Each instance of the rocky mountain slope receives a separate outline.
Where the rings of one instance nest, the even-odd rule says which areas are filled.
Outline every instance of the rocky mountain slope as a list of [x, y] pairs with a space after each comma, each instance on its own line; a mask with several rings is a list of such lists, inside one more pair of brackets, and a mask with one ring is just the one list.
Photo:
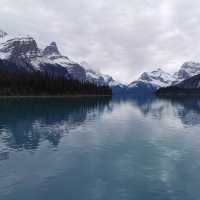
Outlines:
[[153, 93], [160, 88], [172, 86], [176, 86], [183, 81], [189, 79], [194, 76], [200, 74], [200, 63], [194, 62], [185, 62], [180, 68], [178, 71], [173, 74], [170, 74], [166, 72], [161, 69], [158, 69], [149, 73], [145, 72], [135, 81], [128, 85], [127, 93], [134, 94], [151, 94]]
[[173, 84], [176, 84], [180, 82], [189, 78], [198, 74], [200, 74], [200, 63], [194, 62], [185, 62], [181, 67], [174, 75], [174, 76], [176, 80], [177, 81]]
[[192, 78], [187, 79], [176, 85], [176, 87], [187, 89], [199, 89], [200, 87], [200, 74], [196, 75], [191, 77]]
[[200, 95], [200, 74], [193, 76], [192, 77], [181, 82], [175, 85], [170, 86], [165, 88], [161, 88], [156, 91], [156, 95], [161, 96], [169, 96], [171, 97], [183, 95], [187, 96], [190, 95]]
[[127, 86], [115, 80], [109, 75], [103, 74], [99, 72], [97, 72], [91, 69], [92, 67], [86, 62], [82, 62], [81, 64], [84, 68], [85, 66], [86, 74], [86, 80], [90, 82], [95, 83], [98, 85], [106, 85], [112, 88], [113, 94], [119, 94], [126, 93]]
[[[111, 76], [103, 74], [92, 69], [86, 62], [78, 63], [71, 60], [66, 56], [62, 55], [58, 48], [56, 43], [52, 42], [44, 48], [40, 48], [34, 38], [29, 36], [12, 36], [1, 30], [0, 31], [0, 61], [4, 63], [4, 66], [9, 66], [6, 70], [13, 71], [20, 71], [18, 70], [29, 72], [38, 71], [45, 72], [56, 75], [60, 75], [64, 76], [68, 79], [77, 79], [81, 81], [88, 81], [94, 83], [98, 85], [106, 85], [111, 87], [113, 91], [113, 94], [119, 93], [122, 94], [152, 94], [158, 89], [162, 87], [167, 87], [172, 85], [176, 85], [181, 82], [200, 73], [200, 63], [190, 62], [184, 63], [176, 73], [170, 74], [164, 71], [160, 68], [151, 72], [145, 72], [136, 80], [127, 85], [122, 84], [111, 77]], [[12, 65], [8, 64], [12, 62]]]
[[63, 75], [67, 78], [72, 77], [70, 78], [77, 79], [83, 81], [86, 79], [86, 73], [83, 67], [76, 63], [72, 61], [67, 57], [62, 55], [59, 51], [55, 42], [53, 42], [43, 49], [39, 48], [36, 41], [31, 37], [27, 36], [23, 36], [12, 38], [10, 38], [5, 35], [0, 43], [0, 59], [7, 62], [14, 63], [19, 68], [17, 70], [27, 71], [31, 72], [32, 71], [38, 71], [51, 73], [57, 75]]
[[[113, 93], [124, 92], [126, 86], [114, 80], [111, 76], [102, 74], [90, 69], [87, 69], [88, 67], [86, 62], [79, 64], [70, 60], [69, 58], [61, 54], [55, 42], [52, 42], [47, 46], [43, 49], [39, 48], [37, 42], [33, 37], [27, 36], [14, 36], [10, 35], [0, 30], [0, 59], [4, 64], [4, 66], [8, 66], [7, 70], [12, 71], [20, 71], [18, 70], [29, 72], [38, 71], [51, 73], [55, 75], [63, 75], [67, 78], [77, 79], [81, 81], [88, 81], [102, 86], [103, 85], [109, 86], [113, 89]], [[12, 63], [13, 65], [8, 64]], [[14, 66], [12, 68], [10, 66]]]

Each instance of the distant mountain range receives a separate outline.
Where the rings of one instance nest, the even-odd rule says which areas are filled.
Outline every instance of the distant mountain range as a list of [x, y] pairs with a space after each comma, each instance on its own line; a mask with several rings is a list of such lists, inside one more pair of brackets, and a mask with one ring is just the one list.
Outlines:
[[150, 72], [149, 73], [145, 72], [140, 76], [138, 80], [134, 81], [130, 84], [128, 86], [128, 93], [146, 94], [153, 93], [160, 88], [166, 88], [164, 87], [174, 86], [196, 75], [200, 74], [200, 63], [192, 62], [185, 62], [180, 68], [178, 71], [173, 74], [168, 73], [159, 68], [157, 70]]
[[85, 69], [86, 73], [86, 77], [87, 81], [94, 83], [96, 83], [98, 85], [106, 85], [111, 87], [113, 92], [113, 94], [121, 94], [126, 93], [127, 87], [127, 86], [113, 79], [112, 76], [100, 73], [91, 69], [93, 68], [86, 62], [82, 62], [81, 64]]
[[193, 76], [177, 84], [167, 87], [165, 87], [161, 88], [156, 91], [156, 95], [161, 96], [180, 96], [193, 95], [191, 96], [198, 95], [199, 97], [200, 93], [200, 74]]
[[0, 59], [13, 63], [19, 68], [15, 69], [17, 68], [9, 69], [14, 71], [19, 70], [31, 72], [34, 71], [38, 71], [51, 73], [57, 75], [62, 75], [67, 78], [71, 77], [71, 78], [80, 80], [82, 81], [86, 79], [86, 74], [84, 68], [77, 63], [73, 62], [67, 57], [62, 55], [59, 51], [55, 42], [53, 42], [44, 49], [39, 49], [39, 48], [34, 38], [28, 36], [24, 37], [17, 37], [13, 38], [9, 36], [4, 34], [4, 38], [3, 36], [0, 43]]
[[192, 77], [193, 76], [200, 74], [200, 63], [192, 62], [186, 62], [181, 66], [180, 70], [177, 70], [179, 71], [175, 73], [174, 76], [176, 80], [176, 81], [173, 85], [177, 83], [179, 83], [183, 81]]
[[148, 73], [146, 72], [142, 73], [142, 75], [136, 80], [129, 84], [127, 88], [127, 92], [130, 94], [150, 94], [157, 90], [157, 89], [161, 87], [165, 87], [171, 85], [175, 80], [175, 78], [170, 74], [166, 72], [159, 68], [159, 69], [153, 71]]
[[[85, 62], [80, 63], [72, 61], [68, 57], [61, 54], [55, 42], [51, 42], [49, 45], [42, 49], [38, 47], [36, 40], [32, 37], [28, 36], [14, 36], [10, 35], [5, 32], [0, 30], [0, 61], [10, 66], [5, 70], [12, 71], [18, 71], [35, 72], [33, 71], [47, 72], [48, 74], [61, 75], [66, 77], [66, 79], [76, 79], [80, 81], [88, 81], [102, 86], [103, 85], [109, 86], [112, 88], [113, 94], [152, 94], [161, 87], [165, 87], [174, 86], [196, 75], [200, 74], [200, 63], [188, 62], [184, 63], [181, 67], [176, 73], [172, 74], [166, 72], [161, 69], [160, 68], [151, 72], [146, 72], [142, 73], [140, 77], [129, 84], [125, 85], [113, 79], [111, 76], [103, 74], [94, 70]], [[12, 63], [12, 67], [7, 64]]]
[[33, 72], [35, 71], [46, 72], [49, 74], [60, 75], [64, 76], [68, 79], [72, 78], [81, 81], [88, 81], [94, 83], [98, 85], [106, 85], [112, 87], [113, 93], [121, 93], [125, 91], [124, 89], [125, 87], [124, 85], [114, 80], [111, 76], [102, 74], [94, 71], [94, 70], [83, 67], [88, 64], [85, 62], [80, 64], [71, 60], [66, 56], [62, 55], [58, 49], [56, 42], [51, 42], [48, 46], [43, 49], [39, 48], [37, 43], [33, 37], [27, 36], [12, 36], [3, 31], [0, 31], [0, 60], [6, 64], [11, 63], [14, 65], [8, 65], [13, 67], [6, 68], [6, 70], [15, 72], [16, 71], [20, 71]]

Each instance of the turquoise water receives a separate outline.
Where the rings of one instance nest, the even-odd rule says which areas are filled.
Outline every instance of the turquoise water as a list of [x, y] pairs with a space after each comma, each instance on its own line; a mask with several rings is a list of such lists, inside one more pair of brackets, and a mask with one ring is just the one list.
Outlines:
[[39, 99], [0, 99], [0, 200], [130, 200], [200, 200], [200, 99], [178, 99], [168, 100], [152, 98], [105, 98], [99, 98]]

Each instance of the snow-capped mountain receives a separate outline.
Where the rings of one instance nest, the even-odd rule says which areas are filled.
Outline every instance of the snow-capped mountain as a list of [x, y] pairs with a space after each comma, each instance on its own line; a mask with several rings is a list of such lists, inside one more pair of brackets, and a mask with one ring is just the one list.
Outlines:
[[125, 93], [126, 91], [127, 86], [113, 79], [112, 76], [100, 73], [100, 72], [95, 71], [90, 68], [92, 68], [88, 63], [84, 61], [85, 62], [81, 62], [81, 65], [85, 68], [86, 72], [86, 80], [92, 83], [94, 83], [98, 85], [105, 85], [111, 87], [112, 89], [113, 94], [121, 93]]
[[147, 94], [155, 92], [158, 88], [179, 84], [179, 83], [196, 75], [200, 74], [200, 63], [192, 62], [188, 62], [184, 63], [178, 71], [172, 75], [164, 71], [160, 68], [151, 72], [144, 72], [138, 79], [127, 85], [122, 84], [115, 80], [111, 76], [103, 74], [94, 70], [90, 67], [88, 63], [84, 62], [79, 64], [70, 60], [68, 57], [61, 54], [55, 42], [51, 42], [49, 45], [44, 48], [40, 48], [34, 38], [29, 36], [12, 36], [1, 30], [0, 31], [0, 63], [3, 62], [4, 66], [8, 66], [7, 70], [14, 71], [27, 71], [29, 72], [38, 71], [51, 73], [55, 75], [61, 75], [67, 78], [71, 78], [76, 79], [83, 81], [88, 81], [100, 85], [106, 85], [111, 87], [114, 94], [118, 93], [139, 94]]
[[178, 72], [175, 73], [174, 76], [176, 80], [176, 82], [174, 84], [178, 83], [189, 78], [198, 74], [200, 74], [200, 63], [194, 62], [185, 62], [178, 71]]
[[199, 95], [200, 81], [200, 63], [192, 62], [185, 62], [181, 67], [179, 71], [174, 74], [175, 80], [169, 87], [165, 88], [161, 88], [158, 90], [156, 92], [157, 95], [171, 96], [184, 95]]
[[46, 48], [42, 49], [39, 48], [36, 41], [32, 37], [28, 36], [21, 36], [13, 38], [4, 34], [4, 38], [0, 40], [0, 59], [4, 61], [10, 62], [15, 64], [18, 68], [17, 70], [21, 69], [27, 71], [41, 71], [51, 73], [57, 75], [63, 75], [67, 77], [72, 77], [70, 78], [81, 80], [81, 81], [86, 79], [86, 73], [83, 67], [76, 63], [72, 61], [67, 57], [62, 55], [59, 51], [55, 42], [50, 43]]
[[166, 72], [159, 68], [158, 69], [148, 73], [149, 72], [145, 72], [135, 81], [134, 81], [128, 85], [127, 93], [140, 94], [147, 94], [152, 93], [156, 90], [161, 87], [166, 87], [170, 85], [176, 80], [174, 76]]
[[112, 87], [113, 93], [124, 92], [126, 87], [126, 86], [114, 80], [111, 76], [102, 74], [90, 69], [89, 65], [85, 62], [79, 64], [70, 60], [68, 57], [62, 55], [59, 50], [56, 43], [52, 42], [47, 46], [43, 49], [39, 47], [36, 41], [33, 37], [27, 36], [13, 36], [1, 31], [0, 34], [1, 35], [0, 42], [0, 62], [6, 62], [14, 64], [12, 65], [5, 63], [3, 64], [10, 67], [6, 70], [15, 71], [27, 71], [29, 72], [38, 71], [51, 73], [55, 75], [63, 75], [67, 78], [71, 78], [76, 79], [83, 81], [87, 81], [92, 82], [99, 85], [107, 85]]
[[112, 85], [113, 83], [114, 82], [115, 82], [111, 76], [102, 74], [95, 71], [91, 69], [86, 69], [86, 79], [87, 81], [96, 83], [98, 85]]

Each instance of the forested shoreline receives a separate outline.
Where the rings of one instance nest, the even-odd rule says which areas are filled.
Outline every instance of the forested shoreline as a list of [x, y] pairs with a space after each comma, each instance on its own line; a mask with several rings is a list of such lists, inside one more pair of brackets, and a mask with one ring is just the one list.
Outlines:
[[71, 79], [67, 79], [63, 76], [57, 76], [50, 74], [39, 72], [30, 72], [32, 73], [24, 72], [11, 72], [0, 69], [0, 96], [66, 96], [71, 95], [69, 96], [78, 95], [112, 95], [112, 89], [107, 86], [99, 86], [95, 84], [87, 82], [83, 82], [76, 80]]
[[173, 96], [171, 97], [176, 96], [200, 96], [200, 89], [198, 88], [182, 88], [174, 86], [169, 86], [171, 87], [161, 88], [159, 89], [154, 93], [158, 96]]

